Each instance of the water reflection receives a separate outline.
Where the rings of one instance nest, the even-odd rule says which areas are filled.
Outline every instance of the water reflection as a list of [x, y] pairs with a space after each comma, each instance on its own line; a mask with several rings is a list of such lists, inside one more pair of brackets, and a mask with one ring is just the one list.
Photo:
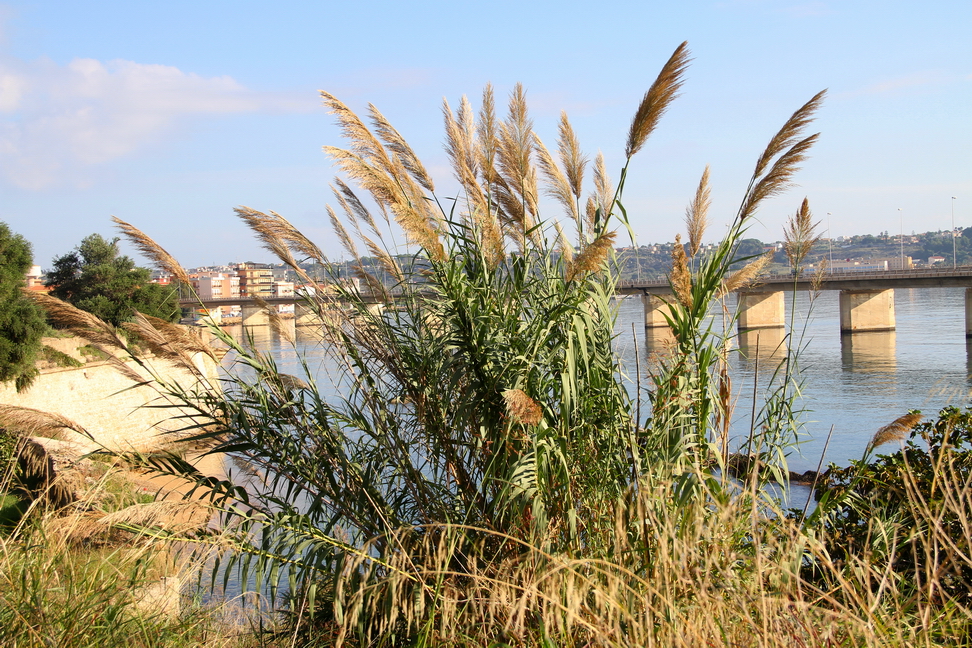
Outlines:
[[671, 328], [665, 327], [649, 328], [645, 329], [645, 346], [647, 353], [650, 362], [670, 357], [673, 351], [675, 344], [675, 338]]
[[764, 329], [749, 330], [740, 332], [737, 337], [740, 357], [747, 367], [758, 360], [759, 364], [764, 366], [775, 365], [785, 358], [786, 352], [786, 332], [784, 328], [768, 328]]
[[843, 371], [854, 373], [892, 373], [897, 370], [896, 353], [896, 331], [881, 331], [879, 332], [865, 332], [841, 335], [841, 355]]

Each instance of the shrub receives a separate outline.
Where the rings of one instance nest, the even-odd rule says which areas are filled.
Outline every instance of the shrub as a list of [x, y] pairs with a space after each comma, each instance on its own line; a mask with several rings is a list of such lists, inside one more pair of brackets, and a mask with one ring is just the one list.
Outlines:
[[[940, 411], [937, 420], [917, 423], [920, 415], [914, 412], [883, 428], [875, 436], [865, 457], [844, 468], [832, 466], [817, 495], [820, 504], [810, 526], [819, 535], [831, 559], [843, 563], [862, 563], [889, 570], [902, 589], [937, 602], [952, 601], [967, 605], [972, 602], [972, 500], [969, 490], [972, 479], [972, 411], [948, 407]], [[870, 456], [875, 448], [885, 443], [903, 440], [903, 446], [892, 454]], [[813, 578], [817, 564], [810, 562], [806, 570]]]

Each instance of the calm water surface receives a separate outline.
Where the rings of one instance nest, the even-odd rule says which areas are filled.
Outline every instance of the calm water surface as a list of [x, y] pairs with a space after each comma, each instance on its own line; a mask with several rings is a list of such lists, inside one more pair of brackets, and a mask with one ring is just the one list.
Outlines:
[[[851, 459], [860, 457], [874, 431], [915, 407], [930, 417], [947, 404], [965, 406], [970, 397], [970, 346], [965, 339], [964, 288], [896, 289], [895, 293], [897, 331], [840, 336], [837, 291], [823, 292], [811, 302], [806, 292], [799, 294], [793, 311], [791, 297], [787, 297], [787, 316], [794, 312], [796, 334], [804, 337], [799, 366], [803, 380], [802, 406], [805, 437], [790, 457], [791, 469], [800, 472], [816, 468], [830, 427], [834, 430], [825, 461], [845, 465]], [[759, 332], [758, 352], [755, 333], [737, 339], [732, 355], [733, 383], [737, 396], [733, 430], [738, 440], [748, 435], [754, 379], [762, 391], [780, 356], [774, 352], [783, 332], [770, 330]], [[632, 337], [632, 322], [643, 373], [642, 386], [646, 387], [651, 355], [665, 352], [666, 331], [645, 330], [640, 297], [628, 297], [619, 301], [617, 349], [628, 374], [629, 387], [634, 394], [635, 343]], [[298, 352], [304, 354], [323, 389], [342, 389], [333, 383], [326, 353], [309, 335], [298, 334], [298, 351], [265, 327], [252, 328], [259, 346], [270, 349], [284, 372], [299, 373]]]

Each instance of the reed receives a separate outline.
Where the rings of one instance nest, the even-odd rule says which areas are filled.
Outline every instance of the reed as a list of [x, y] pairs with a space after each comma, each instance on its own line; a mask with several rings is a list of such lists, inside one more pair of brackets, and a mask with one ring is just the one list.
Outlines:
[[[687, 212], [689, 250], [676, 241], [668, 313], [676, 348], [652, 376], [650, 415], [639, 421], [613, 348], [616, 281], [612, 251], [618, 226], [630, 226], [623, 200], [628, 165], [680, 91], [689, 53], [684, 43], [676, 50], [638, 106], [626, 143], [626, 163], [614, 184], [601, 154], [595, 157], [583, 212], [586, 158], [565, 116], [560, 123], [556, 156], [534, 134], [523, 87], [516, 86], [502, 120], [489, 86], [477, 112], [464, 97], [455, 113], [445, 104], [446, 151], [463, 192], [453, 201], [442, 201], [414, 152], [378, 109], [369, 106], [371, 126], [331, 94], [322, 95], [350, 142], [348, 149], [327, 148], [349, 181], [335, 180], [331, 221], [360, 282], [332, 277], [307, 302], [321, 317], [324, 345], [340, 369], [338, 394], [325, 397], [306, 361], [299, 377], [282, 375], [271, 358], [213, 327], [235, 363], [217, 391], [170, 394], [189, 401], [218, 447], [244, 462], [261, 483], [203, 480], [229, 531], [220, 540], [233, 549], [219, 566], [236, 568], [243, 583], [251, 576], [276, 599], [288, 589], [293, 638], [330, 645], [641, 645], [656, 646], [931, 645], [966, 634], [970, 617], [962, 599], [940, 597], [944, 576], [933, 559], [911, 586], [893, 570], [893, 555], [838, 550], [828, 525], [846, 498], [832, 497], [795, 524], [759, 486], [773, 476], [785, 482], [787, 456], [799, 427], [798, 332], [790, 322], [790, 343], [743, 446], [758, 468], [736, 485], [724, 473], [732, 408], [728, 357], [735, 315], [725, 308], [725, 333], [714, 331], [710, 317], [725, 293], [758, 279], [765, 258], [739, 259], [738, 244], [761, 204], [787, 187], [817, 136], [804, 133], [824, 95], [818, 94], [790, 117], [762, 152], [724, 240], [704, 253], [700, 243], [710, 214], [707, 168]], [[318, 249], [276, 214], [242, 208], [237, 212], [267, 247], [299, 272], [299, 258], [323, 260]], [[791, 225], [794, 258], [815, 235], [806, 200]], [[899, 550], [905, 527], [889, 515], [874, 522], [874, 535]], [[940, 556], [949, 536], [932, 535], [906, 535], [919, 554]], [[542, 214], [540, 196], [545, 189], [568, 215], [572, 232]], [[936, 500], [912, 487], [908, 496], [930, 525], [941, 513]], [[969, 480], [940, 484], [951, 508], [964, 511]], [[951, 565], [968, 563], [964, 545], [949, 545]], [[408, 237], [406, 247], [395, 245], [392, 218]], [[371, 273], [360, 251], [376, 259], [383, 272]], [[379, 313], [370, 305], [376, 296], [394, 306]], [[176, 460], [167, 460], [168, 470], [192, 472]], [[156, 538], [181, 536], [158, 529]]]

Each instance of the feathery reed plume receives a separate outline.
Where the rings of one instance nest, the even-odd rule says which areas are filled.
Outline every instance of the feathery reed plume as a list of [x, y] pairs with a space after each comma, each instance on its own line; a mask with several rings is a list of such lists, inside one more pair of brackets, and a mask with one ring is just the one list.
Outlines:
[[127, 343], [118, 333], [116, 329], [96, 316], [48, 294], [25, 290], [24, 293], [46, 311], [49, 318], [54, 324], [107, 349], [127, 350]]
[[599, 151], [595, 159], [594, 174], [595, 193], [596, 207], [595, 214], [591, 215], [588, 209], [588, 215], [589, 221], [587, 225], [589, 231], [593, 232], [596, 227], [597, 218], [596, 213], [598, 209], [601, 214], [600, 218], [602, 222], [606, 222], [613, 210], [614, 192], [603, 154]]
[[512, 197], [522, 203], [522, 219], [518, 226], [523, 230], [517, 234], [521, 236], [534, 227], [532, 218], [538, 214], [536, 174], [531, 162], [532, 153], [534, 149], [532, 122], [528, 115], [525, 91], [522, 84], [517, 84], [510, 98], [507, 120], [499, 124], [498, 155], [499, 171], [512, 193]]
[[599, 271], [613, 249], [616, 232], [610, 231], [602, 234], [581, 251], [577, 255], [567, 266], [566, 275], [566, 281], [570, 282], [579, 276]]
[[574, 194], [575, 200], [579, 201], [581, 197], [584, 174], [588, 159], [582, 153], [579, 142], [565, 112], [561, 112], [561, 118], [558, 130], [558, 147], [563, 168]]
[[389, 150], [396, 154], [400, 162], [416, 181], [429, 192], [434, 192], [434, 183], [421, 162], [412, 149], [400, 134], [387, 120], [374, 105], [369, 103], [368, 107], [373, 125], [378, 136], [385, 144]]
[[487, 84], [483, 92], [483, 96], [477, 125], [479, 165], [480, 170], [487, 188], [496, 181], [496, 172], [495, 167], [498, 148], [498, 128], [495, 110], [495, 103], [493, 89], [491, 84]]
[[[351, 150], [370, 165], [375, 166], [386, 174], [393, 175], [393, 165], [380, 141], [374, 136], [354, 111], [338, 99], [326, 91], [319, 91], [324, 104], [329, 110], [329, 114], [334, 115], [341, 130], [343, 136], [351, 142]], [[329, 150], [331, 146], [324, 149]]]
[[344, 248], [352, 258], [360, 258], [356, 246], [342, 223], [335, 213], [333, 209], [330, 205], [326, 205], [326, 209], [332, 226], [339, 240]]
[[452, 163], [453, 170], [457, 179], [465, 188], [468, 193], [479, 193], [477, 178], [477, 172], [480, 164], [479, 149], [475, 136], [475, 127], [467, 98], [463, 96], [460, 103], [458, 118], [453, 113], [447, 101], [443, 98], [443, 105], [442, 109], [446, 133], [445, 149]]
[[828, 269], [828, 260], [824, 257], [818, 265], [811, 280], [811, 290], [815, 293], [819, 293], [823, 282], [826, 276]]
[[[360, 230], [360, 222], [363, 221], [372, 232], [382, 235], [371, 213], [352, 189], [339, 178], [334, 178], [335, 184], [331, 186], [332, 192], [356, 230]], [[386, 224], [389, 222], [387, 216], [384, 212], [383, 205], [378, 205], [381, 207]]]
[[815, 231], [819, 223], [812, 223], [812, 212], [810, 211], [808, 199], [804, 198], [799, 209], [788, 221], [784, 231], [784, 249], [791, 266], [797, 269], [816, 243], [821, 239]]
[[288, 242], [281, 235], [281, 231], [274, 218], [258, 211], [244, 207], [233, 210], [254, 232], [265, 248], [279, 258], [284, 263], [293, 268], [299, 267], [292, 254]]
[[206, 353], [216, 362], [215, 352], [187, 333], [177, 330], [176, 324], [165, 327], [158, 325], [165, 320], [144, 315], [136, 310], [133, 321], [123, 323], [122, 327], [138, 336], [140, 343], [146, 345], [151, 352], [160, 357], [171, 361], [202, 379], [202, 373], [193, 360], [192, 354], [198, 352]]
[[541, 421], [543, 416], [541, 407], [523, 391], [519, 389], [510, 389], [503, 392], [503, 396], [508, 416], [518, 423], [525, 425], [536, 425]]
[[323, 253], [317, 245], [312, 242], [283, 217], [275, 212], [263, 213], [245, 206], [241, 206], [234, 209], [237, 216], [256, 232], [269, 250], [286, 262], [289, 257], [291, 261], [288, 265], [296, 265], [289, 251], [281, 253], [276, 252], [284, 245], [290, 250], [296, 251], [305, 257], [322, 264], [327, 261]]
[[130, 242], [161, 269], [171, 274], [181, 283], [189, 285], [190, 281], [187, 272], [175, 259], [152, 239], [135, 227], [116, 217], [112, 216], [112, 220]]
[[19, 406], [0, 404], [0, 427], [28, 436], [40, 436], [58, 439], [65, 428], [89, 437], [91, 436], [84, 427], [62, 415]]
[[560, 169], [553, 157], [538, 136], [534, 135], [534, 139], [537, 156], [537, 162], [540, 169], [548, 181], [547, 193], [558, 201], [563, 206], [567, 213], [575, 222], [579, 223], [580, 215], [578, 211], [578, 206], [571, 183]]
[[[803, 131], [807, 125], [813, 121], [813, 115], [822, 102], [827, 91], [821, 91], [794, 113], [775, 136], [771, 140], [758, 160], [751, 182], [751, 186], [739, 211], [739, 220], [744, 221], [755, 213], [762, 200], [780, 193], [790, 186], [793, 175], [799, 170], [799, 166], [806, 158], [807, 152], [819, 137], [819, 133], [801, 139]], [[779, 155], [768, 172], [769, 163]]]
[[630, 128], [626, 146], [626, 157], [629, 159], [640, 150], [673, 100], [678, 96], [683, 80], [684, 74], [690, 60], [686, 41], [678, 46], [645, 95], [635, 114]]
[[687, 258], [686, 253], [679, 234], [677, 234], [675, 240], [672, 251], [672, 256], [673, 264], [669, 279], [671, 285], [677, 299], [687, 310], [691, 310], [693, 306], [694, 300], [692, 293], [692, 280]]
[[559, 221], [554, 221], [554, 225], [557, 235], [557, 246], [564, 261], [569, 265], [573, 263], [574, 257], [574, 251], [573, 247], [568, 240], [566, 235]]
[[872, 438], [868, 446], [868, 452], [876, 448], [889, 442], [900, 441], [904, 440], [909, 432], [921, 421], [923, 417], [920, 413], [914, 412], [909, 412], [887, 425], [879, 429]]
[[754, 173], [754, 177], [761, 175], [767, 168], [771, 160], [785, 149], [791, 147], [800, 140], [802, 131], [814, 120], [814, 114], [821, 104], [826, 94], [826, 90], [819, 92], [793, 114], [768, 144], [758, 161]]
[[709, 166], [707, 165], [700, 180], [694, 199], [686, 209], [685, 221], [689, 237], [690, 256], [694, 257], [700, 249], [703, 236], [708, 224], [707, 214], [711, 203], [711, 191], [709, 185]]
[[376, 258], [387, 273], [398, 283], [405, 281], [405, 275], [399, 263], [383, 248], [376, 244], [373, 240], [366, 236], [362, 235], [362, 239], [374, 258]]
[[773, 251], [769, 251], [755, 260], [738, 270], [725, 277], [718, 292], [720, 298], [730, 293], [740, 289], [746, 287], [756, 280], [764, 268], [771, 260], [773, 256]]

